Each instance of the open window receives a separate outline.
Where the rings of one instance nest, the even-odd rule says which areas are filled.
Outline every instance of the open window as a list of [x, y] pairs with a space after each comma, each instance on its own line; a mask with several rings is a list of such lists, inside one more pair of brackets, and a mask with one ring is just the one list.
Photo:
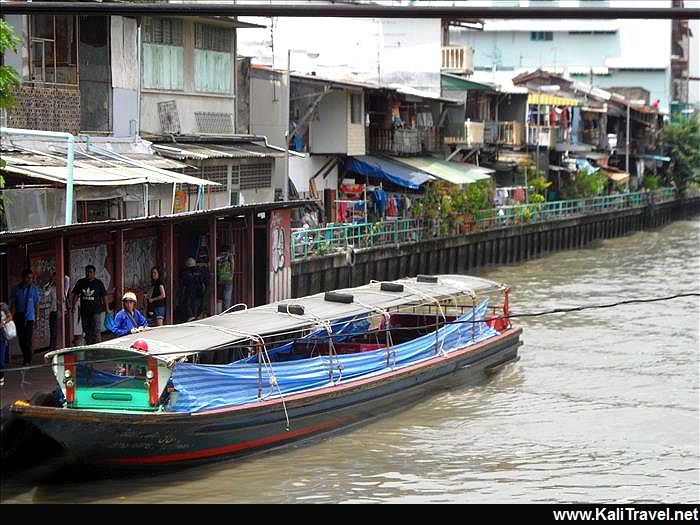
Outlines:
[[77, 34], [78, 28], [76, 17], [68, 16], [37, 15], [30, 17], [29, 27], [30, 61], [30, 80], [37, 83], [77, 85], [78, 81], [78, 38]]

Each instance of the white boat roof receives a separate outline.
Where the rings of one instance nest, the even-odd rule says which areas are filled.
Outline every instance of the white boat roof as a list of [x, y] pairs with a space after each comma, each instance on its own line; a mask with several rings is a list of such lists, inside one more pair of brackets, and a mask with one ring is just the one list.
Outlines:
[[[436, 300], [443, 300], [455, 296], [474, 296], [498, 290], [504, 290], [505, 286], [496, 282], [472, 276], [456, 275], [437, 275], [437, 283], [418, 282], [416, 278], [406, 278], [388, 282], [405, 285], [402, 292], [380, 291], [381, 281], [357, 287], [338, 290], [334, 292], [353, 295], [354, 299], [352, 303], [331, 302], [324, 299], [325, 293], [280, 301], [257, 307], [219, 315], [196, 321], [150, 328], [143, 332], [128, 335], [93, 345], [69, 348], [46, 353], [47, 358], [61, 354], [102, 349], [124, 350], [142, 356], [146, 355], [170, 362], [202, 351], [213, 350], [248, 341], [285, 332], [319, 328], [324, 324], [360, 315], [389, 310], [406, 304], [429, 304]], [[280, 305], [303, 305], [304, 315], [297, 315], [277, 311]], [[149, 349], [147, 354], [130, 347], [137, 340], [147, 341]]]

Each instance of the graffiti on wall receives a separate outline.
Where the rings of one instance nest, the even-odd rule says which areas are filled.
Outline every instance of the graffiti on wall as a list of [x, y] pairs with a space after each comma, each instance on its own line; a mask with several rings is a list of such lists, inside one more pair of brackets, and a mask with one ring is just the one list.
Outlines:
[[291, 289], [290, 244], [289, 240], [290, 236], [290, 225], [291, 219], [289, 210], [276, 210], [271, 213], [269, 225], [269, 245], [270, 271], [268, 297], [269, 302], [284, 299], [290, 297]]
[[92, 264], [96, 269], [96, 277], [102, 281], [106, 289], [109, 289], [111, 285], [111, 275], [107, 268], [107, 257], [108, 251], [106, 243], [97, 245], [74, 249], [70, 251], [70, 281], [72, 287], [81, 278], [85, 277], [85, 267]]
[[276, 273], [284, 268], [285, 258], [284, 252], [285, 248], [285, 234], [284, 229], [278, 227], [271, 229], [271, 255], [272, 271]]
[[49, 327], [49, 316], [51, 308], [50, 298], [47, 292], [47, 285], [51, 280], [53, 275], [56, 270], [56, 258], [52, 255], [39, 255], [30, 257], [30, 266], [35, 278], [35, 283], [39, 290], [40, 303], [39, 306], [39, 316], [34, 325], [33, 342], [35, 348], [40, 348], [47, 347], [49, 343], [50, 332]]
[[153, 266], [156, 266], [156, 259], [157, 241], [156, 237], [145, 237], [147, 238], [132, 239], [126, 240], [124, 244], [124, 281], [125, 289], [134, 291], [137, 290], [143, 291], [149, 288], [151, 282], [150, 271]]

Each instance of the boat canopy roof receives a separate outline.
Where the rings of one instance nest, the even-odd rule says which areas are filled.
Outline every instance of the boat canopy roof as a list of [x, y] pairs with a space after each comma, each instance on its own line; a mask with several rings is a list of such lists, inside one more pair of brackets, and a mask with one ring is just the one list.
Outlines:
[[[175, 325], [164, 325], [142, 332], [121, 337], [93, 345], [69, 348], [46, 353], [47, 359], [56, 355], [83, 351], [98, 351], [102, 349], [122, 350], [143, 357], [147, 356], [170, 362], [204, 351], [224, 348], [234, 344], [257, 340], [261, 337], [307, 329], [317, 329], [325, 324], [346, 319], [385, 311], [409, 304], [425, 304], [458, 296], [475, 296], [505, 289], [504, 285], [478, 277], [459, 275], [439, 275], [436, 282], [426, 282], [413, 277], [392, 281], [373, 282], [362, 286], [337, 290], [336, 293], [353, 295], [353, 301], [348, 303], [327, 301], [324, 293], [276, 302], [262, 306], [218, 315], [204, 319]], [[278, 305], [301, 305], [305, 313], [297, 314], [278, 310]], [[389, 282], [403, 285], [403, 291], [381, 291], [381, 282]], [[131, 348], [137, 339], [148, 343], [148, 353]]]

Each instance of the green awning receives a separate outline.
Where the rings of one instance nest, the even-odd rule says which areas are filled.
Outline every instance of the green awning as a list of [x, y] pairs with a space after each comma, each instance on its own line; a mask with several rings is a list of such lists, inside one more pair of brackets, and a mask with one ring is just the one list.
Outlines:
[[496, 91], [493, 87], [489, 85], [465, 79], [455, 75], [447, 74], [442, 73], [441, 76], [441, 88], [444, 90], [489, 91]]
[[392, 157], [392, 160], [402, 163], [427, 173], [435, 177], [457, 185], [466, 184], [470, 184], [482, 180], [489, 179], [494, 170], [477, 166], [472, 164], [445, 161], [429, 157]]

